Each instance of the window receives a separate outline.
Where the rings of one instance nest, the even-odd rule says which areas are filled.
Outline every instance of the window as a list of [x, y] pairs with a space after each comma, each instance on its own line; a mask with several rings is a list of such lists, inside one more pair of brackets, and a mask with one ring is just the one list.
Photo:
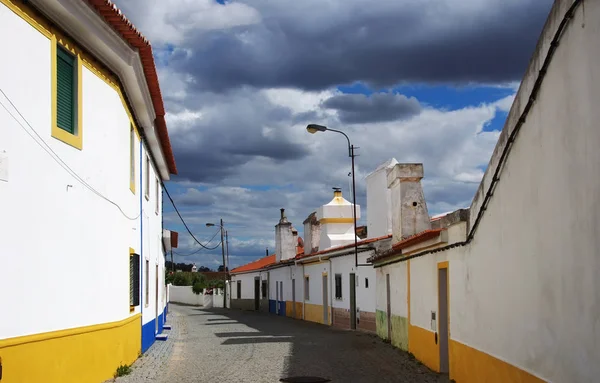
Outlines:
[[76, 98], [77, 88], [76, 90], [77, 76], [76, 70], [77, 60], [70, 52], [59, 46], [57, 52], [57, 126], [62, 129], [71, 134], [76, 134]]
[[145, 306], [147, 307], [149, 304], [149, 290], [150, 292], [149, 286], [149, 282], [150, 278], [149, 273], [149, 260], [146, 260], [145, 263]]
[[309, 276], [305, 276], [304, 285], [304, 292], [305, 300], [309, 300], [310, 299], [309, 294]]
[[335, 298], [338, 299], [342, 299], [342, 275], [340, 274], [335, 274]]
[[130, 181], [130, 190], [135, 193], [135, 146], [136, 142], [135, 137], [135, 131], [133, 125], [134, 124], [130, 124]]
[[237, 281], [237, 298], [240, 299], [241, 299], [241, 281]]
[[134, 306], [139, 306], [140, 302], [140, 258], [139, 254], [135, 254], [133, 250], [134, 249], [130, 249], [129, 268], [130, 278], [130, 292], [129, 290], [130, 311], [133, 311]]
[[148, 156], [146, 156], [145, 159], [145, 196], [146, 200], [149, 200], [150, 190], [150, 161]]
[[365, 278], [365, 288], [368, 288], [369, 287], [369, 283], [368, 278]]
[[155, 193], [155, 213], [158, 214], [159, 212], [160, 193], [160, 183], [158, 179], [156, 179], [155, 186], [156, 186]]
[[264, 280], [262, 282], [261, 293], [262, 291], [262, 298], [267, 298], [267, 282], [268, 281]]
[[53, 36], [52, 53], [52, 124], [52, 136], [78, 149], [82, 149], [81, 112], [81, 104], [80, 100], [81, 92], [81, 63], [76, 54], [65, 48], [56, 41]]

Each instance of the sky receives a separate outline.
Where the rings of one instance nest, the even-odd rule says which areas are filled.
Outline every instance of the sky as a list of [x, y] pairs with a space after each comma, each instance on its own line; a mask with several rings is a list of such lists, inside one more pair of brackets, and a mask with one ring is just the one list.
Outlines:
[[[211, 247], [219, 245], [218, 228], [205, 226], [223, 219], [229, 234], [230, 269], [274, 252], [275, 230], [281, 207], [302, 236], [302, 222], [312, 212], [332, 199], [332, 187], [341, 187], [345, 197], [351, 201], [347, 143], [341, 135], [330, 133], [307, 134], [306, 124], [316, 123], [346, 132], [357, 149], [356, 166], [357, 202], [366, 213], [366, 175], [392, 157], [401, 162], [423, 162], [425, 176], [422, 182], [430, 215], [469, 206], [481, 179], [552, 4], [552, 0], [271, 0], [116, 0], [116, 4], [152, 44], [167, 113], [166, 117], [179, 174], [165, 184], [195, 238]], [[180, 232], [180, 244], [174, 255], [175, 262], [194, 263], [216, 269], [221, 263], [221, 249], [203, 250], [188, 234], [165, 197], [164, 227]]]

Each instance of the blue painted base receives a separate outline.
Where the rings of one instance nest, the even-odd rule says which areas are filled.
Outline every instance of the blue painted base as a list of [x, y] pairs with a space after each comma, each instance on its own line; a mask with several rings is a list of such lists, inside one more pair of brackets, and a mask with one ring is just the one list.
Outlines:
[[275, 314], [276, 312], [276, 301], [274, 300], [269, 300], [269, 312]]
[[[269, 300], [269, 312], [278, 315], [282, 316], [286, 316], [286, 303], [285, 301], [281, 301]], [[279, 312], [277, 312], [277, 307], [279, 307]]]
[[163, 329], [166, 307], [161, 314], [160, 313], [157, 319], [153, 319], [146, 323], [142, 327], [142, 353], [144, 353], [151, 347], [155, 340], [156, 322], [158, 320], [158, 334], [161, 334], [163, 331]]

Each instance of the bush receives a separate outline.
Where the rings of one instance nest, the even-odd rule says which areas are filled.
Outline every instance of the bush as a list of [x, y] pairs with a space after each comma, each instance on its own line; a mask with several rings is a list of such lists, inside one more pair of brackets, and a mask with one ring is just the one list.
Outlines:
[[192, 280], [188, 274], [183, 272], [176, 272], [173, 277], [172, 282], [173, 285], [178, 286], [191, 286], [192, 284]]
[[130, 374], [132, 371], [131, 367], [127, 365], [119, 365], [114, 375], [115, 378], [124, 376]]
[[197, 295], [201, 294], [206, 287], [207, 287], [205, 283], [203, 282], [196, 282], [192, 287], [193, 292]]
[[218, 288], [223, 289], [225, 284], [223, 280], [216, 280], [216, 279], [208, 282], [208, 286], [212, 288]]

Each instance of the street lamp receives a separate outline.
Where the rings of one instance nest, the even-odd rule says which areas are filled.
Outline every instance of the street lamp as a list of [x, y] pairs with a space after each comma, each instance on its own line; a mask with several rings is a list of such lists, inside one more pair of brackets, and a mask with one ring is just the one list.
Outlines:
[[223, 302], [224, 308], [227, 308], [227, 282], [229, 274], [228, 271], [228, 265], [226, 264], [225, 255], [224, 232], [223, 220], [221, 218], [220, 220], [220, 224], [208, 223], [206, 223], [206, 226], [209, 227], [219, 226], [220, 228], [221, 240], [222, 254], [222, 258], [224, 269], [226, 273], [226, 280], [224, 284], [224, 297]]
[[310, 124], [305, 128], [309, 133], [314, 134], [318, 132], [324, 132], [329, 131], [341, 134], [346, 138], [348, 145], [348, 153], [351, 158], [352, 170], [351, 168], [352, 178], [353, 209], [354, 233], [354, 242], [355, 264], [356, 267], [361, 266], [372, 266], [367, 264], [359, 264], [358, 261], [357, 229], [356, 208], [355, 178], [355, 166], [354, 161], [355, 155], [354, 151], [355, 147], [351, 144], [348, 136], [344, 132], [326, 127], [326, 126], [315, 124]]

